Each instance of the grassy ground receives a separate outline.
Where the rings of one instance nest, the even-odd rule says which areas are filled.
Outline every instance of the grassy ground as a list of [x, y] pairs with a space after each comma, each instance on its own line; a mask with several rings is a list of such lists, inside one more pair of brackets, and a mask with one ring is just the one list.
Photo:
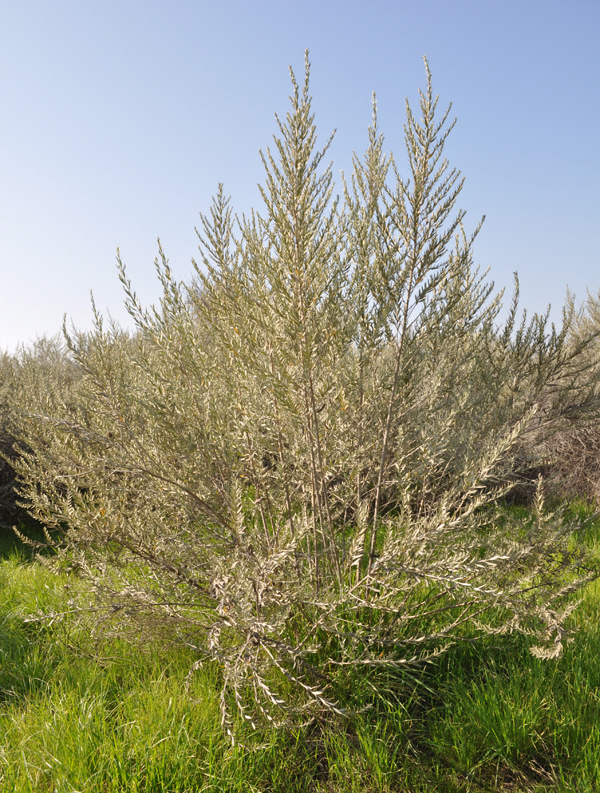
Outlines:
[[[186, 694], [182, 682], [194, 659], [186, 651], [151, 646], [142, 651], [116, 641], [97, 649], [63, 620], [47, 626], [23, 620], [41, 608], [60, 610], [66, 605], [62, 582], [31, 561], [19, 544], [5, 537], [0, 543], [0, 792], [46, 791], [54, 793], [151, 793], [211, 791], [321, 791], [329, 793], [371, 793], [377, 791], [594, 791], [600, 789], [600, 583], [590, 586], [576, 615], [580, 630], [562, 658], [551, 662], [534, 659], [521, 638], [451, 649], [437, 664], [383, 686], [384, 696], [368, 714], [330, 727], [315, 725], [293, 734], [272, 734], [247, 750], [230, 747], [220, 729], [216, 675], [210, 667], [199, 671]], [[597, 543], [599, 529], [588, 534], [588, 542]]]

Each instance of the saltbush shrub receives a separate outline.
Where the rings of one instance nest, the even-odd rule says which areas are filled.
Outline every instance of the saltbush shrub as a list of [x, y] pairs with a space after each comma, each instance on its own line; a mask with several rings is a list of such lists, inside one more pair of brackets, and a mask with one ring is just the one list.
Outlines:
[[[341, 709], [336, 697], [351, 675], [367, 667], [404, 667], [434, 657], [454, 641], [517, 631], [532, 636], [532, 652], [546, 658], [560, 654], [575, 590], [596, 574], [577, 547], [562, 514], [545, 510], [541, 486], [536, 491], [531, 521], [526, 526], [506, 513], [498, 520], [495, 506], [538, 464], [536, 451], [579, 384], [586, 341], [568, 344], [571, 310], [558, 331], [542, 316], [518, 319], [517, 290], [505, 322], [500, 322], [501, 299], [473, 264], [474, 233], [467, 235], [457, 203], [463, 180], [444, 158], [449, 109], [439, 117], [428, 66], [417, 119], [408, 103], [405, 131], [409, 178], [401, 177], [394, 157], [385, 154], [374, 105], [367, 150], [336, 199], [331, 167], [322, 165], [328, 147], [317, 149], [307, 61], [303, 85], [292, 75], [291, 107], [263, 158], [266, 174], [262, 211], [236, 218], [221, 186], [199, 229], [201, 257], [191, 284], [177, 283], [161, 248], [156, 264], [163, 298], [148, 310], [141, 305], [119, 259], [119, 272], [136, 330], [129, 336], [96, 313], [93, 332], [64, 332], [77, 375], [66, 389], [21, 379], [18, 472], [21, 497], [35, 519], [63, 534], [56, 559], [90, 580], [93, 594], [72, 604], [93, 627], [133, 637], [181, 641], [221, 667], [223, 721], [229, 728], [235, 712], [251, 722], [278, 723]], [[591, 406], [596, 386], [590, 381], [586, 398]]]
[[[597, 382], [600, 366], [600, 295], [588, 294], [587, 299], [574, 315], [569, 331], [569, 344], [573, 347], [584, 344], [581, 356], [582, 370], [575, 390], [560, 412], [560, 418], [555, 421], [555, 430], [542, 445], [541, 451], [546, 461], [545, 472], [548, 489], [558, 498], [574, 500], [583, 499], [593, 504], [600, 501], [600, 432], [597, 411], [595, 407], [596, 396], [590, 384]], [[575, 298], [568, 296], [571, 304]]]
[[10, 391], [12, 379], [12, 359], [8, 353], [1, 353], [0, 358], [0, 531], [4, 531], [2, 526], [10, 516], [14, 509], [14, 472], [10, 463], [13, 445], [13, 441], [8, 426], [10, 410], [9, 405]]

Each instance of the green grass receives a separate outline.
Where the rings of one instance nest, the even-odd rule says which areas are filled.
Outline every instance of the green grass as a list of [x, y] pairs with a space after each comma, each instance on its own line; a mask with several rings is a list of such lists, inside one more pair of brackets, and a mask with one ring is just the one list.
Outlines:
[[[374, 707], [351, 720], [332, 724], [313, 724], [295, 732], [248, 735], [246, 748], [232, 748], [221, 731], [218, 700], [218, 670], [208, 665], [195, 675], [187, 692], [182, 682], [195, 658], [185, 650], [153, 646], [141, 650], [116, 639], [97, 648], [66, 619], [50, 625], [24, 621], [41, 608], [60, 612], [66, 606], [63, 584], [12, 542], [4, 544], [0, 566], [0, 792], [21, 793], [36, 791], [102, 793], [178, 793], [202, 791], [260, 791], [344, 793], [399, 791], [595, 791], [600, 787], [600, 583], [590, 586], [576, 615], [580, 630], [559, 661], [540, 661], [529, 654], [526, 640], [516, 637], [454, 647], [436, 663], [410, 674], [362, 676], [356, 684], [365, 703], [371, 697]], [[598, 545], [600, 531], [587, 529], [586, 541]], [[373, 686], [380, 690], [380, 699], [373, 699]]]

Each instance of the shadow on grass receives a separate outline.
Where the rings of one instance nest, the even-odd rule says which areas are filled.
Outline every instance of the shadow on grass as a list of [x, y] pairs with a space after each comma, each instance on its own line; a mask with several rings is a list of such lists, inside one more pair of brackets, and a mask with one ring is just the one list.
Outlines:
[[[25, 561], [31, 561], [37, 553], [46, 554], [52, 550], [42, 547], [46, 542], [43, 526], [27, 516], [26, 514], [16, 515], [12, 521], [8, 520], [0, 521], [0, 560], [16, 556], [21, 558]], [[41, 543], [41, 547], [36, 547], [22, 540], [14, 531], [13, 526], [17, 529], [20, 534], [34, 543]]]

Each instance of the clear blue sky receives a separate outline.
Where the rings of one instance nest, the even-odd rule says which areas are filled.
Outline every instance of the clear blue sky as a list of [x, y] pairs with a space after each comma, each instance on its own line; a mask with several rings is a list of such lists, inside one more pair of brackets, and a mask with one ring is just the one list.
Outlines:
[[483, 213], [487, 218], [475, 249], [477, 260], [499, 287], [511, 286], [513, 270], [520, 272], [523, 308], [542, 312], [549, 302], [559, 320], [567, 283], [580, 299], [600, 288], [599, 222], [600, 4], [595, 0], [306, 0], [2, 0], [0, 10], [0, 348], [14, 350], [16, 343], [59, 330], [64, 312], [81, 328], [90, 327], [90, 289], [100, 309], [126, 321], [114, 254], [119, 246], [137, 291], [147, 304], [159, 296], [153, 265], [159, 236], [177, 277], [187, 279], [198, 248], [194, 228], [221, 180], [239, 212], [260, 204], [256, 184], [264, 178], [258, 150], [270, 144], [275, 128], [274, 112], [285, 113], [290, 90], [288, 64], [302, 76], [304, 48], [310, 49], [314, 106], [321, 143], [337, 127], [331, 155], [336, 173], [349, 170], [352, 151], [364, 152], [371, 113], [371, 92], [377, 91], [380, 123], [388, 144], [403, 165], [404, 96], [416, 104], [417, 90], [424, 84], [423, 55], [427, 54], [441, 105], [452, 104], [458, 123], [448, 143], [447, 157], [467, 178], [460, 205], [467, 210], [467, 228], [474, 228]]

